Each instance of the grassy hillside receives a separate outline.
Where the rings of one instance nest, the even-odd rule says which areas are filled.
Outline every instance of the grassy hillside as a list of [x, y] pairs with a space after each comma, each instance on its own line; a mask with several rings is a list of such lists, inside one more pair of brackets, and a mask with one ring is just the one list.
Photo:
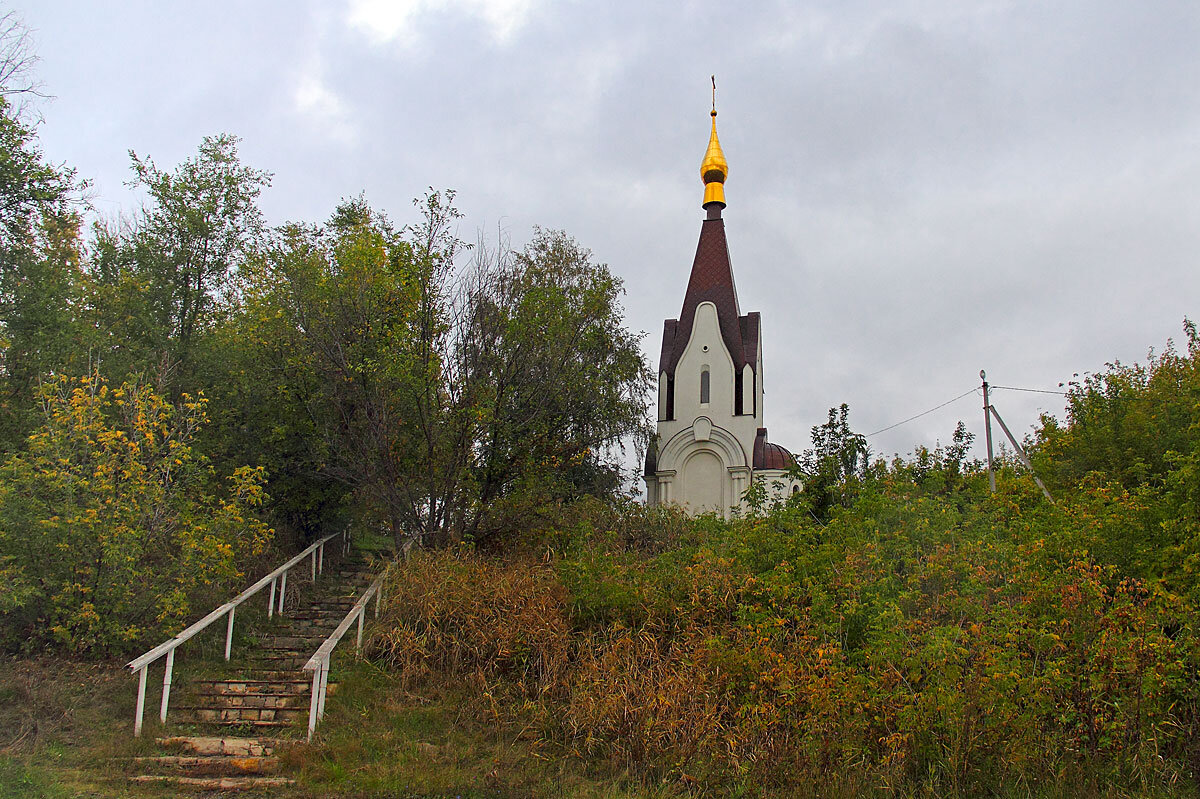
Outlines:
[[411, 689], [456, 678], [474, 689], [465, 701], [555, 754], [702, 791], [738, 794], [1106, 795], [1114, 787], [1140, 795], [1194, 793], [1198, 748], [1200, 649], [1187, 603], [1156, 585], [1130, 578], [1090, 558], [1060, 534], [1071, 527], [1070, 512], [1047, 505], [1033, 484], [1007, 474], [1003, 492], [992, 499], [980, 475], [968, 475], [953, 485], [925, 486], [889, 475], [864, 488], [856, 502], [824, 524], [792, 509], [727, 524], [710, 518], [689, 524], [670, 515], [630, 511], [618, 521], [580, 518], [540, 557], [493, 559], [468, 552], [424, 552], [394, 574], [386, 623], [374, 641], [374, 651]]
[[[981, 464], [964, 459], [969, 441], [960, 428], [950, 446], [869, 464], [842, 413], [814, 438], [825, 443], [805, 461], [811, 478], [802, 494], [731, 521], [591, 499], [530, 506], [496, 552], [464, 547], [417, 551], [390, 569], [383, 615], [372, 627], [365, 660], [336, 659], [334, 678], [342, 682], [313, 745], [298, 744], [284, 754], [295, 796], [790, 796], [1039, 797], [1196, 796], [1200, 791], [1200, 579], [1200, 342], [1189, 324], [1187, 355], [1167, 349], [1142, 366], [1115, 365], [1072, 386], [1065, 420], [1045, 420], [1028, 444], [1057, 504], [1049, 503], [1027, 473], [1004, 460], [993, 495]], [[0, 668], [0, 796], [128, 795], [122, 763], [140, 750], [129, 734], [133, 687], [117, 665], [24, 658]]]

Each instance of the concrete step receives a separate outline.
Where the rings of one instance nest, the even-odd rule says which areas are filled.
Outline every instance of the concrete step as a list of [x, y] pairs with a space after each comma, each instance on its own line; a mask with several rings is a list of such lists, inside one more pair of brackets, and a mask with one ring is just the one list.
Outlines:
[[300, 671], [318, 647], [314, 647], [301, 650], [281, 649], [261, 649], [256, 656], [247, 663], [250, 667], [261, 665], [268, 662], [274, 663], [280, 659], [295, 659], [299, 663], [294, 667]]
[[280, 683], [304, 682], [311, 685], [312, 673], [299, 668], [293, 669], [275, 669], [249, 664], [239, 669], [239, 673], [236, 677], [230, 678], [229, 682]]
[[166, 748], [189, 752], [197, 755], [214, 756], [219, 755], [233, 757], [261, 757], [271, 755], [281, 742], [279, 739], [255, 737], [170, 736], [157, 738], [155, 743]]
[[270, 722], [289, 723], [302, 717], [307, 718], [309, 710], [308, 702], [304, 701], [302, 705], [279, 707], [220, 707], [193, 705], [179, 707], [175, 716], [176, 721], [205, 724], [214, 723], [226, 723], [237, 724]]
[[305, 653], [296, 655], [277, 655], [263, 654], [255, 657], [248, 664], [250, 669], [259, 669], [273, 671], [283, 671], [287, 670], [303, 672], [303, 666], [311, 659], [312, 653]]
[[157, 756], [134, 757], [132, 761], [158, 772], [184, 771], [189, 775], [223, 776], [233, 773], [244, 774], [268, 774], [278, 770], [279, 762], [278, 758], [271, 756], [186, 755], [163, 755]]
[[323, 637], [296, 644], [288, 642], [280, 643], [265, 643], [256, 649], [256, 653], [265, 653], [271, 656], [286, 654], [299, 656], [312, 654], [327, 637]]
[[259, 790], [289, 786], [295, 784], [294, 780], [282, 777], [191, 777], [172, 775], [137, 775], [129, 778], [131, 782], [143, 784], [165, 784], [202, 791], [226, 791]]
[[[296, 611], [292, 616], [286, 617], [289, 623], [285, 626], [288, 631], [294, 630], [325, 629], [332, 630], [347, 614], [339, 609], [336, 610]], [[262, 634], [271, 634], [269, 631]]]
[[323, 636], [315, 636], [310, 639], [298, 639], [290, 637], [281, 637], [281, 639], [272, 639], [264, 642], [246, 653], [251, 656], [265, 652], [273, 654], [283, 652], [312, 655], [328, 637], [328, 634]]
[[[183, 723], [197, 725], [209, 731], [218, 733], [222, 730], [229, 730], [235, 734], [256, 733], [277, 735], [286, 733], [290, 730], [302, 730], [302, 723], [298, 723], [293, 719], [282, 720], [244, 719], [216, 721], [203, 721], [195, 719], [184, 718], [179, 720]], [[304, 710], [302, 714], [306, 720], [308, 711]]]
[[220, 709], [247, 708], [287, 708], [303, 706], [307, 708], [309, 693], [299, 691], [283, 693], [194, 693], [183, 707], [190, 707]]
[[[232, 696], [243, 695], [247, 696], [264, 695], [285, 696], [290, 695], [307, 694], [311, 688], [311, 679], [296, 678], [290, 679], [271, 679], [261, 680], [236, 678], [222, 681], [204, 681], [193, 684], [193, 693], [198, 696]], [[331, 691], [335, 684], [330, 683]]]
[[312, 679], [312, 672], [306, 672], [304, 666], [317, 650], [314, 646], [311, 651], [292, 655], [264, 653], [258, 655], [246, 663], [246, 671], [251, 672], [265, 671], [272, 672], [290, 672], [304, 674], [308, 674], [308, 679]]

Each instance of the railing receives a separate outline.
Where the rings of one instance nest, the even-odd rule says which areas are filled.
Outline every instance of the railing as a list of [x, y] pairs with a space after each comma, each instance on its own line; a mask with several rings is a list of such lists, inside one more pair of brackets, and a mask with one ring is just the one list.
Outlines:
[[313, 671], [313, 681], [310, 696], [310, 707], [308, 725], [308, 740], [311, 740], [317, 723], [323, 716], [328, 683], [329, 664], [333, 650], [350, 627], [357, 619], [357, 634], [356, 649], [361, 649], [366, 608], [373, 595], [376, 599], [374, 616], [378, 617], [383, 593], [381, 585], [386, 572], [380, 574], [371, 585], [359, 598], [347, 615], [304, 666], [304, 670]]
[[[224, 654], [226, 662], [230, 659], [236, 607], [269, 585], [268, 618], [275, 613], [283, 614], [288, 571], [307, 558], [311, 558], [312, 581], [323, 571], [323, 554], [326, 543], [335, 537], [342, 536], [343, 553], [349, 549], [348, 530], [331, 534], [319, 540], [255, 583], [231, 600], [222, 605], [169, 640], [155, 647], [127, 664], [128, 668], [139, 676], [138, 695], [135, 713], [134, 736], [141, 736], [148, 667], [166, 654], [160, 712], [160, 721], [166, 723], [176, 648], [224, 616], [228, 616]], [[276, 592], [277, 581], [280, 588]]]

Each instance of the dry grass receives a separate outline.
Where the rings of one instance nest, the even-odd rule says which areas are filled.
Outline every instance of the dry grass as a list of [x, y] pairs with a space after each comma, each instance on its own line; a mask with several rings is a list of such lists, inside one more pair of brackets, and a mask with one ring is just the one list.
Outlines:
[[398, 679], [365, 661], [347, 666], [340, 675], [342, 687], [328, 705], [326, 719], [313, 746], [298, 746], [286, 755], [289, 768], [300, 782], [297, 796], [327, 797], [575, 797], [582, 799], [670, 799], [687, 794], [680, 785], [651, 785], [617, 770], [589, 770], [587, 764], [548, 747], [529, 717], [524, 724], [480, 712], [479, 686], [444, 674], [424, 679], [418, 692], [406, 690]]
[[114, 784], [109, 778], [111, 760], [145, 745], [132, 739], [133, 685], [119, 663], [82, 663], [51, 658], [6, 659], [0, 668], [0, 790], [0, 797], [119, 796], [128, 794], [123, 785]]

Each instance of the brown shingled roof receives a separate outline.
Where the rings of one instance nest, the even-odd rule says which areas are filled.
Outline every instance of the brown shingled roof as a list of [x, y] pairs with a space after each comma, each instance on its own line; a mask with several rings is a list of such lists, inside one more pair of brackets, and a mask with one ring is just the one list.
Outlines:
[[678, 320], [666, 320], [659, 369], [672, 376], [690, 338], [698, 305], [703, 302], [712, 302], [716, 307], [723, 340], [736, 368], [740, 370], [747, 362], [756, 370], [759, 316], [756, 312], [743, 317], [740, 313], [723, 221], [716, 208], [703, 223], [699, 241], [681, 313]]

